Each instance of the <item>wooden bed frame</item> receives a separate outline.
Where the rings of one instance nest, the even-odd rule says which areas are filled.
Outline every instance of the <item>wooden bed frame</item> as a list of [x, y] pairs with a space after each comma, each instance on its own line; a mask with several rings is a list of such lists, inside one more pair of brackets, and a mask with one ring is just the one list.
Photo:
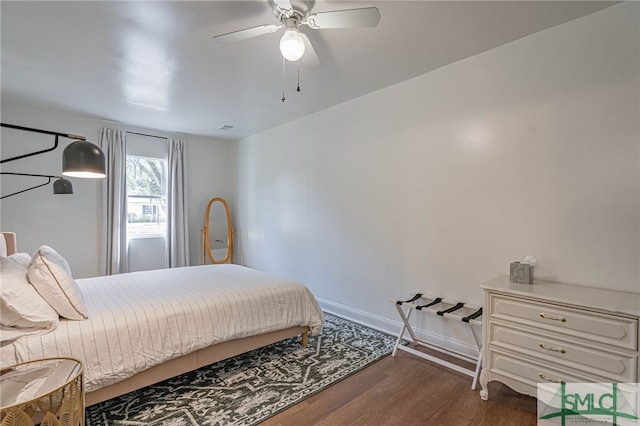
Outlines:
[[[224, 342], [207, 347], [191, 353], [154, 366], [119, 382], [98, 389], [85, 395], [85, 405], [89, 406], [124, 394], [202, 367], [280, 341], [297, 335], [301, 335], [301, 344], [306, 347], [308, 342], [308, 333], [311, 328], [304, 326], [300, 326]], [[6, 244], [7, 255], [15, 254], [17, 246], [15, 233], [1, 232]]]

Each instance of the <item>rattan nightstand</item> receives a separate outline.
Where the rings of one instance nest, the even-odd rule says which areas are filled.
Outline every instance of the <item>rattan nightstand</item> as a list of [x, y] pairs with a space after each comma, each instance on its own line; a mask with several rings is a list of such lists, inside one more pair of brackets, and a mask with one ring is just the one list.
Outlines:
[[0, 369], [0, 414], [1, 426], [31, 426], [38, 422], [43, 426], [84, 426], [84, 408], [83, 367], [81, 361], [71, 358], [48, 358], [14, 365]]

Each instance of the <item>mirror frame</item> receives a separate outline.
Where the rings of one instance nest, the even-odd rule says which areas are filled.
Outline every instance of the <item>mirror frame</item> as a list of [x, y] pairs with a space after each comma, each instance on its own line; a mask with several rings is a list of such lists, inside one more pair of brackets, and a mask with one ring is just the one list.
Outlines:
[[[203, 249], [202, 258], [202, 264], [205, 265], [207, 258], [214, 264], [234, 263], [234, 230], [232, 224], [229, 206], [225, 199], [219, 197], [215, 197], [210, 200], [207, 206], [205, 217], [205, 224], [202, 230], [202, 245]], [[211, 249], [209, 231], [209, 223], [211, 208], [216, 201], [222, 203], [226, 213], [227, 229], [227, 251], [225, 256], [222, 260], [218, 260], [214, 257]]]

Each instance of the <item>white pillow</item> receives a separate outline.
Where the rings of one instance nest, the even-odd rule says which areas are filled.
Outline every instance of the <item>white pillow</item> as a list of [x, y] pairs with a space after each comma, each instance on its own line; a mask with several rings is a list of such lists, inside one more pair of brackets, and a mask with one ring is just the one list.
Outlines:
[[58, 313], [62, 317], [74, 320], [83, 320], [88, 318], [83, 298], [81, 293], [72, 275], [67, 261], [51, 247], [43, 245], [34, 253], [28, 273], [29, 280], [38, 292]]
[[21, 328], [55, 329], [59, 321], [59, 317], [56, 311], [40, 296], [36, 290], [27, 280], [27, 268], [9, 258], [0, 258], [0, 324], [3, 326]]
[[31, 262], [32, 258], [32, 256], [28, 253], [15, 253], [9, 256], [8, 257], [8, 258], [14, 261], [27, 268], [28, 268]]

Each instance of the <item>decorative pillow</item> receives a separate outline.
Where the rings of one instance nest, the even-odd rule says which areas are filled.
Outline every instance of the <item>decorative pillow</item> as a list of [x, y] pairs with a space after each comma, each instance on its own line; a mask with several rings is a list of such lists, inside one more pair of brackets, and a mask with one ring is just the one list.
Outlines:
[[67, 261], [51, 247], [43, 245], [34, 253], [28, 273], [29, 280], [38, 292], [58, 313], [62, 317], [74, 320], [83, 320], [88, 318], [83, 298], [81, 293], [72, 275]]
[[38, 293], [34, 287], [27, 280], [28, 268], [9, 258], [0, 258], [0, 276], [2, 283], [0, 287], [0, 324], [7, 327], [26, 328], [55, 329], [59, 321], [59, 315]]
[[28, 269], [32, 259], [32, 256], [28, 253], [15, 253], [9, 256], [7, 257]]

